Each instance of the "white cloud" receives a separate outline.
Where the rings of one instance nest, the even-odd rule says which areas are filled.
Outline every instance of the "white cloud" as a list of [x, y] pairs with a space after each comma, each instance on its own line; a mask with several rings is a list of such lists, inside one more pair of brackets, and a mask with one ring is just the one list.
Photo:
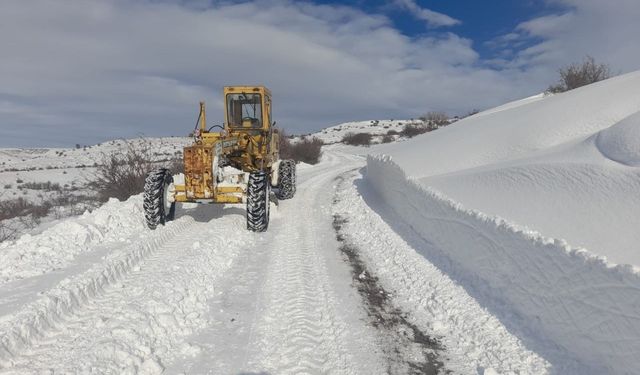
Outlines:
[[[17, 128], [22, 130], [0, 138], [0, 144], [74, 144], [142, 133], [150, 135], [185, 134], [190, 130], [196, 114], [198, 100], [207, 99], [211, 121], [222, 121], [220, 89], [227, 84], [267, 84], [274, 93], [275, 120], [290, 131], [305, 132], [346, 120], [417, 116], [429, 110], [465, 111], [470, 102], [475, 106], [491, 105], [513, 95], [506, 79], [491, 71], [472, 68], [478, 57], [470, 42], [453, 34], [412, 39], [395, 30], [386, 17], [366, 14], [350, 7], [322, 6], [291, 1], [263, 1], [221, 4], [205, 9], [168, 2], [84, 1], [52, 2], [45, 0], [5, 0], [0, 5], [0, 41], [3, 57], [0, 61], [0, 100], [8, 108], [22, 108], [18, 111], [0, 111], [0, 130]], [[486, 85], [495, 86], [491, 99], [484, 94]], [[464, 101], [457, 96], [464, 91]]]
[[[415, 117], [434, 109], [456, 114], [539, 92], [554, 80], [558, 64], [582, 58], [587, 52], [619, 69], [629, 69], [639, 61], [633, 32], [637, 27], [631, 16], [604, 13], [607, 21], [591, 19], [598, 8], [596, 0], [584, 0], [590, 6], [576, 6], [567, 24], [540, 19], [522, 25], [512, 33], [529, 38], [539, 38], [543, 42], [492, 61], [481, 60], [471, 41], [452, 33], [440, 33], [412, 39], [397, 31], [386, 17], [364, 13], [351, 7], [322, 5], [290, 0], [261, 0], [239, 3], [218, 3], [212, 8], [190, 2], [188, 7], [174, 2], [109, 0], [95, 1], [2, 0], [0, 4], [0, 145], [72, 145], [140, 134], [155, 135], [187, 134], [195, 122], [198, 100], [206, 99], [210, 122], [222, 121], [221, 87], [230, 84], [266, 84], [274, 93], [274, 120], [292, 132], [308, 132], [346, 120]], [[516, 44], [519, 39], [511, 35], [502, 39], [503, 49]], [[596, 38], [598, 50], [591, 49], [579, 38]]]
[[411, 12], [418, 19], [426, 21], [430, 27], [453, 26], [461, 23], [462, 22], [449, 16], [438, 12], [433, 11], [429, 9], [420, 7], [415, 0], [394, 0], [395, 4]]
[[510, 62], [512, 66], [551, 70], [555, 71], [561, 66], [581, 60], [585, 55], [592, 55], [597, 61], [610, 64], [614, 71], [625, 72], [640, 69], [640, 47], [634, 40], [640, 33], [640, 3], [636, 0], [614, 0], [610, 1], [590, 0], [548, 0], [549, 2], [565, 6], [567, 10], [561, 13], [542, 16], [522, 23], [512, 33], [508, 34], [511, 39], [515, 33], [520, 38], [511, 42], [511, 48], [524, 40], [539, 40], [526, 48], [521, 49], [514, 59]]

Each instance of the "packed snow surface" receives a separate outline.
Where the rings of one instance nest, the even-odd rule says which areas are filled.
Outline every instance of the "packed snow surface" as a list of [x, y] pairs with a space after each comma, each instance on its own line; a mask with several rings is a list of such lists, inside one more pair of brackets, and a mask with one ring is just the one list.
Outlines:
[[548, 236], [567, 240], [572, 245], [587, 248], [590, 252], [606, 257], [611, 263], [640, 265], [640, 233], [637, 229], [637, 214], [640, 210], [640, 173], [638, 166], [640, 156], [640, 72], [635, 72], [561, 94], [532, 98], [467, 118], [449, 126], [402, 143], [381, 146], [373, 152], [388, 155], [411, 177], [419, 179], [421, 184], [434, 188], [468, 207], [499, 216]]
[[[436, 365], [447, 371], [464, 374], [522, 373], [543, 374], [551, 372], [553, 364], [513, 333], [500, 320], [424, 257], [424, 244], [405, 240], [375, 211], [385, 205], [365, 188], [359, 172], [366, 163], [362, 157], [326, 149], [321, 164], [300, 166], [296, 198], [271, 205], [271, 222], [267, 233], [246, 232], [243, 205], [181, 205], [176, 220], [153, 231], [144, 227], [140, 195], [123, 202], [113, 200], [91, 213], [61, 221], [40, 234], [9, 241], [2, 250], [10, 254], [0, 265], [4, 284], [0, 285], [0, 368], [2, 373], [111, 373], [156, 374], [163, 373], [384, 374], [402, 374]], [[360, 254], [364, 268], [356, 278], [378, 281], [384, 289], [389, 311], [408, 322], [398, 332], [362, 306], [364, 299], [380, 301], [376, 295], [364, 295], [354, 284], [353, 270], [340, 249], [345, 246]], [[345, 223], [338, 234], [334, 223], [338, 215]], [[435, 343], [437, 350], [419, 349], [427, 341]]]

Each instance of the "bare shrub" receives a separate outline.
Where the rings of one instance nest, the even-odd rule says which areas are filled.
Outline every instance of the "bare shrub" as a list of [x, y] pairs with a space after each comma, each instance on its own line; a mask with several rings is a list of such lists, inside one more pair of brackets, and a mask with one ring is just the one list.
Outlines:
[[399, 134], [398, 131], [391, 129], [393, 130], [390, 130], [385, 134], [390, 135], [397, 135]]
[[303, 140], [292, 145], [291, 158], [297, 162], [303, 162], [309, 164], [317, 164], [319, 161], [322, 154], [321, 147], [322, 149], [323, 141], [316, 137], [312, 137]]
[[381, 140], [382, 143], [389, 143], [394, 141], [395, 139], [393, 135], [391, 135], [387, 134], [383, 136]]
[[148, 142], [144, 141], [135, 144], [129, 141], [124, 141], [126, 145], [126, 151], [116, 150], [108, 154], [103, 154], [102, 161], [97, 167], [90, 185], [96, 190], [101, 201], [105, 201], [112, 197], [121, 200], [125, 200], [131, 196], [143, 192], [145, 179], [147, 175], [155, 166]]
[[23, 216], [29, 214], [29, 209], [34, 205], [22, 197], [21, 198], [0, 201], [0, 221], [8, 219], [19, 216]]
[[322, 154], [321, 150], [323, 143], [319, 138], [315, 137], [310, 138], [304, 137], [298, 142], [292, 143], [284, 130], [280, 129], [280, 146], [279, 151], [281, 159], [292, 159], [298, 162], [303, 162], [309, 164], [317, 164], [319, 161]]
[[348, 145], [361, 146], [369, 146], [371, 143], [372, 135], [368, 133], [355, 133], [349, 132], [343, 136], [342, 142]]
[[409, 138], [425, 133], [431, 130], [428, 126], [412, 124], [409, 124], [405, 125], [399, 135]]
[[287, 135], [284, 129], [276, 129], [279, 134], [279, 154], [281, 159], [292, 159], [291, 154], [291, 144], [290, 139], [291, 137]]
[[34, 190], [55, 191], [59, 191], [62, 189], [60, 184], [58, 183], [53, 183], [49, 181], [45, 182], [26, 182], [24, 183], [19, 187]]
[[447, 114], [443, 112], [432, 111], [420, 117], [421, 120], [427, 124], [441, 126], [450, 124], [449, 123], [449, 118]]
[[559, 93], [568, 91], [580, 87], [610, 78], [611, 76], [611, 72], [610, 67], [606, 64], [596, 63], [595, 59], [590, 56], [586, 56], [582, 62], [569, 65], [560, 69], [559, 71], [560, 77], [558, 83], [555, 84], [548, 87], [547, 92], [552, 93]]

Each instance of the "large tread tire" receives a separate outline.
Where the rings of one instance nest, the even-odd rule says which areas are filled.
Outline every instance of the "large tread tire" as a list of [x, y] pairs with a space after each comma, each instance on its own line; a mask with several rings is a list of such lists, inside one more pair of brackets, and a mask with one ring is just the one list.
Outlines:
[[262, 171], [258, 172], [252, 172], [249, 176], [247, 191], [246, 213], [247, 229], [256, 232], [263, 232], [267, 230], [269, 223], [269, 206], [270, 184], [269, 175], [265, 172]]
[[277, 198], [281, 200], [290, 199], [294, 197], [296, 190], [296, 164], [294, 160], [288, 159], [286, 160], [282, 160], [279, 165], [278, 174], [277, 192], [276, 194]]
[[152, 171], [148, 174], [145, 181], [143, 206], [147, 225], [150, 229], [156, 229], [158, 225], [163, 225], [174, 218], [175, 214], [175, 202], [168, 202], [166, 192], [173, 180], [172, 176], [168, 169], [160, 168]]

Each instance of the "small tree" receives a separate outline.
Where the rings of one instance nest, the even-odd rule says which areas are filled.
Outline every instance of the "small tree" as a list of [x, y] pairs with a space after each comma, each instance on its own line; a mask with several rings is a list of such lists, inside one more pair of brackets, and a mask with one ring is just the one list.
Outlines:
[[611, 72], [610, 67], [606, 64], [602, 64], [596, 63], [594, 58], [590, 56], [586, 56], [584, 60], [580, 63], [574, 63], [559, 70], [560, 78], [557, 84], [552, 85], [548, 87], [547, 92], [552, 93], [559, 93], [568, 91], [580, 87], [610, 78], [611, 76]]

